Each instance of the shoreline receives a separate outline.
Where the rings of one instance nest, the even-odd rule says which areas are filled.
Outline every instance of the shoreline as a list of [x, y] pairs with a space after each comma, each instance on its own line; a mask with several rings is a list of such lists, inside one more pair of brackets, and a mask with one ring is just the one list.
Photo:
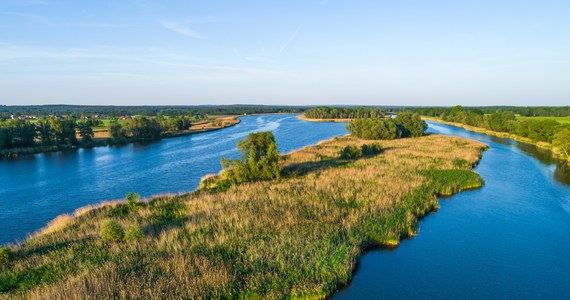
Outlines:
[[533, 140], [510, 133], [493, 131], [488, 129], [473, 126], [455, 122], [451, 122], [440, 119], [439, 118], [422, 116], [422, 119], [439, 123], [452, 126], [458, 127], [464, 129], [468, 131], [479, 133], [491, 136], [500, 138], [509, 139], [517, 142], [526, 144], [531, 145], [544, 150], [548, 150], [553, 158], [563, 163], [565, 162], [570, 163], [569, 158], [564, 157], [564, 155], [555, 147], [551, 144], [543, 141], [535, 142]]
[[[126, 145], [141, 142], [150, 142], [159, 141], [163, 139], [173, 138], [215, 131], [232, 127], [240, 123], [239, 116], [233, 116], [219, 119], [229, 121], [231, 123], [224, 126], [216, 127], [190, 129], [182, 131], [164, 133], [164, 135], [157, 139], [133, 138], [124, 142], [114, 142], [109, 138], [92, 138], [92, 144], [86, 144], [82, 145], [82, 141], [77, 144], [79, 145], [61, 145], [41, 146], [21, 148], [16, 148], [12, 150], [8, 149], [0, 151], [0, 160], [5, 159], [16, 159], [19, 157], [52, 152], [76, 150], [82, 148], [90, 148]], [[205, 124], [197, 124], [201, 126]]]

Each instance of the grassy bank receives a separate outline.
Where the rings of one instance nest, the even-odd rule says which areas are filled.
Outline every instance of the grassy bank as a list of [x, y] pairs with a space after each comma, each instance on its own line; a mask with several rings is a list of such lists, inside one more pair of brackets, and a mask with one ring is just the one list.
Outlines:
[[480, 133], [497, 137], [511, 139], [519, 142], [528, 144], [533, 145], [542, 149], [549, 150], [552, 154], [552, 156], [562, 161], [570, 161], [570, 158], [565, 156], [558, 148], [547, 142], [541, 141], [536, 142], [531, 139], [519, 136], [511, 133], [503, 132], [498, 132], [490, 130], [485, 128], [477, 127], [455, 122], [451, 122], [445, 121], [439, 118], [431, 117], [421, 117], [425, 120], [428, 120], [440, 123], [454, 126], [462, 128], [469, 131]]
[[[338, 138], [288, 154], [281, 159], [284, 168], [280, 180], [244, 184], [231, 187], [227, 192], [211, 192], [197, 191], [186, 195], [158, 197], [132, 211], [126, 204], [117, 203], [82, 211], [74, 218], [61, 218], [40, 234], [14, 249], [6, 265], [0, 266], [0, 297], [38, 299], [86, 299], [115, 298], [168, 299], [191, 298], [324, 298], [349, 281], [358, 258], [366, 248], [380, 244], [395, 245], [402, 238], [414, 234], [419, 218], [439, 206], [435, 195], [448, 195], [467, 189], [482, 186], [482, 179], [470, 169], [480, 160], [484, 144], [465, 139], [433, 135], [417, 138], [382, 141], [384, 151], [376, 156], [351, 160], [339, 160], [339, 150], [346, 146], [367, 144], [371, 142], [350, 137]], [[100, 224], [109, 219], [117, 221], [123, 228], [136, 224], [144, 231], [144, 237], [136, 241], [109, 242], [99, 239]]]

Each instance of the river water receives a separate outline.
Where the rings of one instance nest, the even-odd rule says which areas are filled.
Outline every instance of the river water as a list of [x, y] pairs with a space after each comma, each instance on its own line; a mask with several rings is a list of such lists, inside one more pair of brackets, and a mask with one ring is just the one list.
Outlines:
[[241, 123], [232, 127], [216, 131], [169, 139], [155, 142], [131, 144], [118, 147], [99, 147], [74, 151], [47, 153], [10, 160], [0, 160], [0, 244], [22, 240], [29, 234], [45, 226], [51, 220], [62, 213], [71, 213], [77, 208], [107, 200], [123, 198], [128, 192], [136, 192], [144, 196], [149, 196], [162, 193], [174, 193], [192, 191], [198, 186], [201, 177], [209, 173], [217, 173], [221, 170], [220, 161], [221, 157], [236, 158], [240, 155], [236, 148], [236, 143], [254, 131], [274, 131], [281, 154], [337, 136], [346, 134], [345, 123], [318, 123], [299, 120], [293, 114], [240, 117]]
[[339, 299], [570, 299], [570, 185], [570, 171], [549, 158], [549, 154], [534, 147], [508, 140], [471, 132], [452, 126], [429, 122], [429, 132], [470, 138], [486, 143], [491, 147], [484, 155], [476, 170], [486, 182], [481, 189], [462, 192], [448, 199], [440, 199], [440, 210], [427, 216], [420, 224], [418, 235], [402, 242], [398, 248], [391, 250], [373, 250], [362, 256], [353, 280], [347, 287], [337, 292], [332, 298]]

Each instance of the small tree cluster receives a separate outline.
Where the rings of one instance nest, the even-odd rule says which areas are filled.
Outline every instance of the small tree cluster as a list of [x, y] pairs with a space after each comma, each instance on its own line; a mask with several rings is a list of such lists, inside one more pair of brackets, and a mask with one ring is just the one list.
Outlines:
[[343, 159], [356, 159], [362, 157], [362, 150], [358, 147], [354, 145], [350, 145], [343, 148], [340, 153], [340, 158]]
[[277, 145], [274, 136], [272, 132], [260, 132], [256, 133], [250, 133], [246, 139], [238, 142], [237, 147], [242, 153], [242, 159], [230, 161], [226, 159], [222, 159], [222, 166], [226, 168], [225, 177], [231, 184], [235, 184], [247, 182], [273, 179], [279, 177], [281, 169], [279, 162], [279, 157]]
[[418, 114], [414, 114], [407, 112], [402, 112], [394, 119], [368, 118], [354, 120], [348, 124], [347, 129], [355, 136], [363, 139], [376, 140], [390, 140], [405, 137], [415, 137], [422, 136], [427, 128], [426, 124]]
[[378, 143], [373, 143], [371, 144], [366, 144], [362, 145], [361, 149], [363, 156], [370, 156], [378, 154], [382, 151], [382, 148], [380, 144]]
[[375, 155], [380, 153], [382, 149], [381, 145], [378, 143], [373, 143], [371, 144], [363, 144], [360, 148], [354, 145], [350, 145], [343, 148], [340, 152], [340, 158], [350, 160], [359, 158], [363, 156], [370, 156]]

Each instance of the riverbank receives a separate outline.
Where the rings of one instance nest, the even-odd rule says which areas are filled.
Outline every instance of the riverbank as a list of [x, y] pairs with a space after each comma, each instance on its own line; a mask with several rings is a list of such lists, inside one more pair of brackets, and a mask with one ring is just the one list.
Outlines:
[[99, 132], [95, 132], [95, 137], [89, 141], [79, 141], [77, 145], [73, 145], [69, 144], [65, 145], [60, 145], [40, 146], [8, 149], [0, 150], [0, 159], [4, 158], [5, 159], [16, 158], [23, 155], [30, 155], [42, 153], [74, 150], [80, 148], [89, 148], [116, 145], [122, 145], [132, 143], [141, 142], [156, 141], [164, 138], [168, 138], [184, 136], [200, 133], [214, 131], [234, 126], [240, 123], [239, 116], [226, 116], [218, 118], [212, 122], [204, 122], [193, 125], [190, 129], [181, 131], [171, 132], [164, 133], [159, 139], [133, 138], [129, 138], [123, 141], [115, 141], [108, 136]]
[[[281, 180], [238, 185], [225, 192], [208, 192], [198, 191], [185, 195], [157, 197], [133, 210], [121, 203], [85, 211], [65, 221], [13, 249], [7, 264], [0, 267], [0, 293], [7, 297], [39, 298], [111, 298], [116, 297], [139, 298], [219, 298], [223, 297], [242, 298], [323, 298], [349, 282], [358, 259], [365, 250], [376, 245], [395, 245], [401, 238], [414, 235], [419, 218], [438, 207], [436, 195], [446, 195], [481, 186], [483, 182], [471, 169], [479, 160], [485, 145], [471, 140], [435, 135], [418, 138], [382, 141], [384, 151], [380, 155], [351, 161], [339, 160], [338, 153], [344, 146], [368, 144], [372, 142], [349, 137], [337, 138], [293, 152], [281, 158], [284, 169]], [[105, 242], [98, 237], [100, 225], [107, 219], [114, 219], [124, 228], [134, 225], [142, 228], [144, 235], [139, 241]]]
[[440, 123], [453, 126], [459, 127], [469, 131], [480, 133], [492, 136], [514, 140], [523, 143], [535, 146], [542, 149], [549, 150], [552, 155], [552, 157], [564, 162], [569, 160], [569, 158], [564, 156], [563, 152], [551, 144], [543, 141], [536, 142], [531, 139], [519, 136], [514, 134], [503, 132], [498, 132], [479, 127], [472, 126], [460, 123], [455, 122], [451, 122], [445, 121], [439, 118], [422, 116], [422, 119]]

